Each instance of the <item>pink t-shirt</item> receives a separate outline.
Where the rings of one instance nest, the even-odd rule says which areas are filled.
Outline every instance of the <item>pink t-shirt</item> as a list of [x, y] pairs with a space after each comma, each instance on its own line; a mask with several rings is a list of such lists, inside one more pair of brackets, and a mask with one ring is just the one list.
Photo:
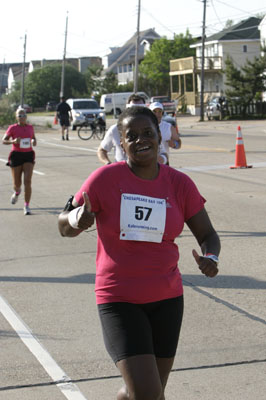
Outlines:
[[12, 148], [11, 151], [26, 152], [33, 151], [31, 141], [34, 137], [34, 130], [32, 125], [27, 124], [23, 126], [18, 124], [15, 124], [10, 126], [6, 132], [7, 136], [13, 138], [11, 139], [15, 139], [19, 137], [21, 138], [20, 144], [12, 144]]
[[[98, 168], [89, 176], [75, 196], [76, 201], [81, 205], [83, 204], [82, 192], [87, 192], [92, 206], [92, 212], [96, 212], [96, 219], [98, 235], [96, 263], [96, 282], [95, 289], [97, 303], [118, 302], [145, 303], [157, 301], [182, 295], [183, 291], [181, 276], [177, 265], [179, 257], [178, 247], [174, 242], [175, 238], [179, 236], [183, 229], [184, 222], [200, 211], [204, 206], [205, 199], [201, 195], [192, 180], [184, 174], [166, 165], [161, 165], [158, 177], [153, 180], [144, 180], [134, 175], [125, 161]], [[125, 240], [120, 240], [121, 196], [127, 194], [146, 196], [152, 199], [165, 199], [166, 207], [165, 227], [161, 243], [145, 241]]]

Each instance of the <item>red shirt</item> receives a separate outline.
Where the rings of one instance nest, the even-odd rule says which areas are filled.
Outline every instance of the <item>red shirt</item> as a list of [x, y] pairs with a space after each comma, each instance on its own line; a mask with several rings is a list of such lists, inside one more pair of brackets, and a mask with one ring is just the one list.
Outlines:
[[[83, 204], [82, 192], [87, 192], [92, 206], [92, 212], [96, 212], [96, 219], [98, 234], [96, 265], [96, 282], [95, 289], [97, 303], [118, 302], [146, 303], [179, 296], [183, 293], [182, 282], [178, 266], [179, 253], [177, 245], [174, 241], [183, 230], [184, 222], [200, 211], [204, 206], [205, 201], [200, 194], [192, 180], [184, 174], [166, 165], [161, 165], [158, 177], [153, 180], [144, 180], [134, 175], [125, 162], [118, 162], [98, 169], [91, 174], [74, 197], [79, 204]], [[120, 217], [121, 197], [124, 193], [146, 196], [157, 199], [166, 199], [166, 215], [164, 232], [161, 243], [157, 243], [146, 241], [120, 240]]]
[[11, 139], [15, 139], [19, 137], [21, 138], [21, 140], [20, 144], [17, 144], [13, 143], [12, 146], [12, 150], [10, 151], [26, 152], [33, 151], [31, 141], [34, 137], [34, 130], [32, 125], [27, 125], [29, 124], [23, 125], [15, 124], [10, 126], [6, 132], [7, 136], [13, 138]]

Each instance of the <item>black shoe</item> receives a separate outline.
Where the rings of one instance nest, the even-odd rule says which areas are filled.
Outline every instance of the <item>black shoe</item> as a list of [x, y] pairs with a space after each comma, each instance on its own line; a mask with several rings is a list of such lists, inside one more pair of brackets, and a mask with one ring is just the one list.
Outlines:
[[62, 140], [65, 140], [64, 136], [62, 136]]
[[67, 142], [69, 139], [68, 134], [66, 137]]

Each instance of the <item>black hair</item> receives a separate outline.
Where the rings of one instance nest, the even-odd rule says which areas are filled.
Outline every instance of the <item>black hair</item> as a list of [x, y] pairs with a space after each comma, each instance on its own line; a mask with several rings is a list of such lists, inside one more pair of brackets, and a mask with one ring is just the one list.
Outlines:
[[150, 119], [155, 126], [158, 133], [160, 131], [157, 117], [156, 116], [151, 110], [144, 106], [135, 105], [137, 106], [132, 105], [131, 107], [126, 109], [120, 114], [117, 125], [117, 126], [121, 136], [122, 134], [122, 124], [124, 119], [128, 117], [133, 117], [144, 116], [150, 118]]
[[142, 96], [136, 93], [132, 93], [134, 94], [131, 94], [127, 100], [127, 104], [128, 104], [132, 101], [142, 101], [144, 105], [145, 103], [145, 98]]

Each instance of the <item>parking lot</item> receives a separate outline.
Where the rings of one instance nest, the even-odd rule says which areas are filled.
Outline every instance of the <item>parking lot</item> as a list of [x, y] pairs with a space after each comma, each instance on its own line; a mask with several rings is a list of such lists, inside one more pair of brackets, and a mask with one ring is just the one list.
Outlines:
[[[11, 147], [0, 145], [0, 215], [1, 219], [0, 294], [1, 373], [0, 378], [0, 400], [106, 400], [113, 399], [123, 382], [104, 348], [94, 297], [95, 263], [97, 234], [94, 227], [77, 238], [61, 238], [57, 228], [57, 219], [70, 195], [76, 192], [88, 174], [100, 166], [96, 153], [99, 143], [95, 138], [86, 142], [79, 139], [76, 132], [70, 132], [70, 142], [62, 142], [59, 127], [48, 129], [44, 126], [36, 129], [37, 140], [35, 173], [33, 177], [32, 216], [24, 216], [22, 197], [16, 205], [9, 204], [12, 189], [10, 169], [4, 165]], [[198, 246], [187, 227], [177, 240], [181, 255], [179, 263], [184, 285], [185, 311], [179, 347], [166, 392], [166, 399], [205, 400], [232, 400], [265, 399], [266, 383], [266, 310], [265, 306], [266, 284], [265, 251], [266, 230], [265, 225], [266, 121], [227, 122], [223, 121], [198, 122], [198, 117], [178, 117], [178, 124], [182, 137], [182, 149], [170, 151], [170, 166], [181, 170], [192, 178], [207, 201], [206, 208], [221, 239], [220, 274], [213, 280], [200, 275], [191, 253]], [[252, 168], [234, 169], [236, 136], [238, 125], [242, 131], [247, 162]], [[108, 126], [115, 121], [108, 119]]]

